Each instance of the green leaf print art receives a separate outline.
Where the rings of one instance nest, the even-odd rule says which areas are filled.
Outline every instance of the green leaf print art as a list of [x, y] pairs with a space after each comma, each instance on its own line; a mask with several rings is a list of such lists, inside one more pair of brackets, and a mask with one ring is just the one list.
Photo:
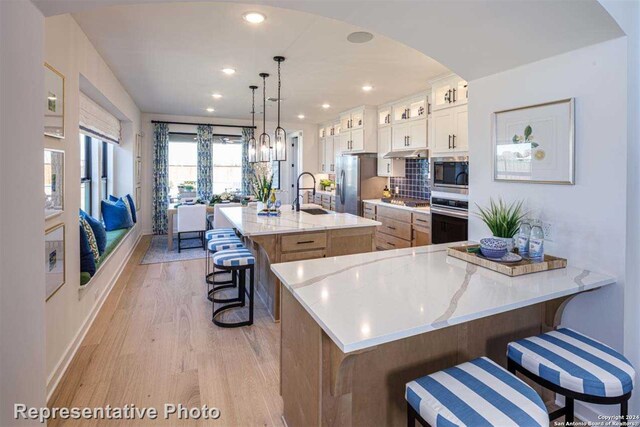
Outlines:
[[545, 152], [534, 139], [532, 126], [527, 125], [524, 130], [524, 134], [522, 135], [515, 134], [512, 139], [512, 143], [514, 144], [529, 143], [533, 151], [533, 158], [537, 160], [543, 160], [545, 157]]

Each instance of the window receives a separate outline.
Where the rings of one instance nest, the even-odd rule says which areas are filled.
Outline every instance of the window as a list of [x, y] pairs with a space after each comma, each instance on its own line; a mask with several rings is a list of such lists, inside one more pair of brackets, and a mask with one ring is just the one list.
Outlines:
[[100, 201], [106, 199], [112, 191], [114, 181], [112, 169], [112, 165], [114, 153], [114, 145], [93, 137], [84, 134], [80, 134], [80, 165], [81, 175], [80, 179], [81, 193], [80, 208], [92, 216], [99, 219], [101, 215], [100, 206]]
[[92, 211], [91, 207], [92, 179], [91, 181], [92, 173], [92, 164], [91, 160], [92, 156], [92, 148], [91, 137], [81, 134], [80, 135], [80, 149], [81, 183], [80, 182], [81, 190], [81, 196], [80, 205], [81, 209], [91, 215]]
[[101, 153], [101, 174], [100, 172], [101, 180], [101, 199], [108, 199], [108, 193], [109, 161], [109, 151], [110, 146], [107, 142], [101, 141], [102, 148]]
[[236, 192], [241, 190], [242, 186], [242, 144], [238, 143], [224, 143], [215, 141], [212, 145], [212, 175], [212, 194], [219, 194], [226, 191], [231, 192]]
[[171, 133], [169, 137], [168, 163], [169, 193], [171, 198], [177, 198], [179, 193], [178, 185], [185, 191], [195, 191], [197, 179], [197, 145], [195, 139], [195, 135]]

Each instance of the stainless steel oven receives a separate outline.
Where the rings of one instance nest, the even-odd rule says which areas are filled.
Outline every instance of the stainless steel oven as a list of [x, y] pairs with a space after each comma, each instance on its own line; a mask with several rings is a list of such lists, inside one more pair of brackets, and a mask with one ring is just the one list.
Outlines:
[[452, 198], [432, 195], [431, 202], [431, 227], [432, 243], [435, 244], [462, 241], [468, 240], [468, 201], [463, 197]]
[[431, 158], [431, 187], [433, 190], [447, 192], [451, 193], [468, 194], [469, 178], [469, 160], [467, 156], [459, 156], [457, 157], [435, 157]]

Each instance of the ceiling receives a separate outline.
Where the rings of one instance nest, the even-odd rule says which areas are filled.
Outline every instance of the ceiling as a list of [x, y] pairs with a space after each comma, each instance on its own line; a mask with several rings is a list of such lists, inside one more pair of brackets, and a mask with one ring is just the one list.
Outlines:
[[[338, 112], [363, 104], [377, 105], [426, 89], [429, 79], [449, 72], [444, 66], [412, 48], [377, 34], [368, 44], [352, 44], [345, 39], [349, 33], [362, 29], [346, 23], [308, 13], [264, 6], [250, 6], [234, 3], [196, 2], [115, 6], [73, 14], [76, 20], [143, 112], [195, 116], [207, 116], [243, 119], [250, 118], [251, 96], [249, 85], [256, 84], [261, 87], [256, 93], [256, 111], [262, 112], [262, 85], [258, 73], [267, 72], [272, 75], [267, 80], [267, 97], [277, 97], [277, 65], [272, 59], [276, 54], [287, 57], [282, 66], [282, 121], [295, 122], [299, 114], [305, 114], [305, 121], [316, 123], [337, 117]], [[264, 13], [268, 19], [260, 25], [247, 24], [242, 18], [243, 13], [256, 10]], [[268, 100], [267, 119], [274, 119], [276, 105]], [[227, 66], [238, 70], [234, 76], [228, 76], [219, 71]], [[361, 89], [364, 84], [373, 85], [373, 90], [366, 93]], [[214, 92], [224, 96], [217, 100], [212, 98]], [[322, 103], [330, 103], [330, 109], [322, 109]], [[208, 113], [207, 107], [214, 107], [216, 112]]]

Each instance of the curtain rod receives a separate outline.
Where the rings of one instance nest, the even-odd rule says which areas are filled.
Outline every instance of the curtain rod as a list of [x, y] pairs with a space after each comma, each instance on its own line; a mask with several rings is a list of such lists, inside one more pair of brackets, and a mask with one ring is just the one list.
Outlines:
[[247, 125], [248, 126], [242, 125], [230, 125], [226, 124], [204, 123], [194, 123], [182, 122], [162, 121], [152, 120], [151, 123], [177, 124], [178, 125], [198, 125], [215, 126], [219, 127], [240, 128], [251, 128], [255, 129], [258, 127]]
[[[213, 138], [214, 137], [242, 137], [242, 135], [234, 134], [224, 134], [212, 133]], [[198, 133], [186, 132], [169, 132], [170, 134], [177, 135], [183, 135], [196, 136], [197, 134]]]

